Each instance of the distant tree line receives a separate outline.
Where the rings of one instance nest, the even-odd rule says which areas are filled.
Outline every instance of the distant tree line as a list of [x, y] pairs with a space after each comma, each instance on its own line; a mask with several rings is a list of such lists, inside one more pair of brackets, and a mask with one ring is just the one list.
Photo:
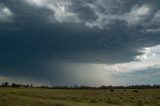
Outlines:
[[107, 89], [111, 90], [116, 89], [160, 89], [160, 85], [137, 85], [123, 86], [102, 86], [98, 87], [84, 86], [80, 86], [76, 85], [72, 86], [51, 86], [53, 87], [45, 86], [33, 86], [33, 84], [21, 84], [11, 83], [11, 84], [8, 82], [5, 82], [1, 83], [0, 87], [9, 87], [24, 88], [34, 88], [32, 87], [36, 88], [40, 88], [55, 89]]
[[41, 86], [38, 88], [43, 88], [58, 89], [110, 89], [108, 90], [115, 89], [160, 89], [160, 85], [137, 85], [123, 86], [102, 86], [98, 87], [84, 86], [79, 86], [75, 85], [70, 87], [68, 86], [55, 86], [51, 87], [45, 86]]
[[38, 88], [43, 88], [58, 89], [106, 89], [110, 90], [117, 89], [160, 89], [160, 85], [137, 85], [123, 86], [102, 86], [98, 87], [84, 86], [79, 86], [75, 85], [70, 87], [68, 86], [54, 86], [50, 87], [46, 86], [41, 86]]
[[33, 84], [21, 84], [11, 83], [11, 84], [8, 82], [2, 82], [0, 86], [1, 87], [11, 87], [24, 88], [32, 88], [33, 86]]

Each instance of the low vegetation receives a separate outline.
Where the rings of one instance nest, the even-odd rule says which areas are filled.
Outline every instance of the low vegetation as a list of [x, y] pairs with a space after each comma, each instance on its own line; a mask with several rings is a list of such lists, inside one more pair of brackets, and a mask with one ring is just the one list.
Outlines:
[[0, 106], [160, 106], [160, 89], [116, 89], [112, 90], [108, 89], [59, 89], [29, 88], [22, 88], [4, 87], [0, 87]]

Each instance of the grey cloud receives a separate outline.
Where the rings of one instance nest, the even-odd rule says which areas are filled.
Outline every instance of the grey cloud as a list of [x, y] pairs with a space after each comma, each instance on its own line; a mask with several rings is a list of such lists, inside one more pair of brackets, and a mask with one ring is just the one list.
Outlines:
[[7, 7], [4, 5], [0, 3], [0, 23], [12, 22], [13, 20], [12, 21], [13, 14], [11, 10]]
[[[22, 75], [25, 76], [35, 77], [54, 80], [59, 79], [61, 76], [69, 78], [68, 74], [61, 75], [66, 71], [60, 66], [62, 62], [70, 63], [74, 62], [81, 63], [93, 63], [98, 64], [102, 63], [113, 64], [134, 61], [135, 57], [142, 54], [139, 50], [145, 47], [149, 47], [154, 46], [160, 43], [160, 36], [156, 33], [151, 34], [146, 31], [146, 29], [152, 27], [149, 25], [155, 26], [152, 28], [158, 28], [158, 24], [156, 24], [155, 20], [159, 19], [159, 15], [157, 4], [153, 3], [155, 10], [151, 10], [153, 14], [146, 15], [153, 21], [148, 21], [138, 22], [137, 25], [129, 26], [125, 16], [124, 14], [128, 14], [138, 8], [143, 7], [143, 5], [138, 7], [137, 3], [139, 3], [138, 0], [130, 0], [132, 1], [124, 0], [87, 0], [83, 1], [77, 0], [77, 1], [70, 0], [71, 4], [66, 4], [63, 8], [67, 8], [64, 13], [64, 15], [57, 13], [57, 16], [61, 17], [58, 22], [56, 18], [56, 9], [52, 10], [48, 7], [44, 7], [32, 5], [28, 5], [26, 2], [22, 1], [14, 0], [14, 2], [9, 0], [1, 0], [0, 2], [13, 11], [17, 15], [14, 19], [14, 23], [0, 25], [0, 59], [1, 75], [14, 76], [18, 77]], [[54, 69], [48, 69], [48, 64], [53, 60]], [[54, 6], [54, 2], [48, 2], [47, 6], [48, 5]], [[53, 18], [54, 22], [48, 22], [48, 18]], [[89, 27], [85, 25], [95, 25], [99, 27]], [[151, 2], [145, 2], [144, 0], [144, 6]], [[7, 30], [15, 28], [20, 30]], [[62, 4], [66, 0], [61, 1]], [[52, 77], [50, 73], [54, 73]], [[134, 5], [136, 7], [133, 9]], [[57, 9], [60, 7], [56, 7]]]
[[155, 65], [147, 67], [140, 69], [134, 70], [127, 72], [108, 72], [109, 75], [113, 77], [111, 78], [114, 79], [121, 82], [117, 83], [119, 84], [128, 85], [143, 84], [159, 84], [160, 78], [159, 80], [160, 70], [160, 66], [159, 64], [155, 64]]
[[138, 25], [148, 27], [146, 24], [151, 23], [153, 19], [154, 21], [154, 17], [159, 9], [158, 5], [159, 1], [154, 1], [146, 0], [148, 1], [141, 0], [143, 1], [135, 0], [128, 1], [120, 0], [111, 0], [113, 1], [107, 0], [94, 0], [90, 1], [90, 0], [85, 1], [79, 0], [53, 0], [55, 1], [47, 0], [45, 1], [41, 0], [37, 1], [29, 0], [24, 0], [28, 3], [35, 7], [41, 7], [49, 10], [50, 11], [50, 16], [48, 16], [50, 21], [64, 23], [76, 23], [85, 25], [91, 27], [97, 27], [102, 29], [105, 28], [105, 29], [110, 27], [108, 26], [113, 22], [118, 20], [125, 21], [130, 25]]

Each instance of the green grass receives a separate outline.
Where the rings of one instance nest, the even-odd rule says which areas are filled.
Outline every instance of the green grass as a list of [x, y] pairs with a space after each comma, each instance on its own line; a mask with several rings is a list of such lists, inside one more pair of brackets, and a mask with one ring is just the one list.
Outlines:
[[123, 90], [118, 89], [113, 91], [115, 92], [111, 92], [108, 90], [61, 90], [33, 88], [29, 89], [21, 88], [0, 88], [0, 106], [160, 106], [160, 89], [152, 89], [142, 90], [138, 90], [138, 93], [134, 92], [132, 91], [134, 90]]

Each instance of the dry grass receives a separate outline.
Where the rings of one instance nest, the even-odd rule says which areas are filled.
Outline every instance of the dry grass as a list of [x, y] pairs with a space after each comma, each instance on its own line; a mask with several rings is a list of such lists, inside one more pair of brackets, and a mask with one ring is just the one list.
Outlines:
[[38, 89], [34, 88], [30, 89], [16, 88], [0, 88], [0, 106], [76, 106], [74, 105], [81, 106], [160, 106], [160, 90], [158, 89], [138, 90], [138, 92], [133, 92], [133, 90], [127, 90], [119, 89], [113, 91], [115, 92], [110, 92], [110, 90], [62, 90], [42, 89]]

